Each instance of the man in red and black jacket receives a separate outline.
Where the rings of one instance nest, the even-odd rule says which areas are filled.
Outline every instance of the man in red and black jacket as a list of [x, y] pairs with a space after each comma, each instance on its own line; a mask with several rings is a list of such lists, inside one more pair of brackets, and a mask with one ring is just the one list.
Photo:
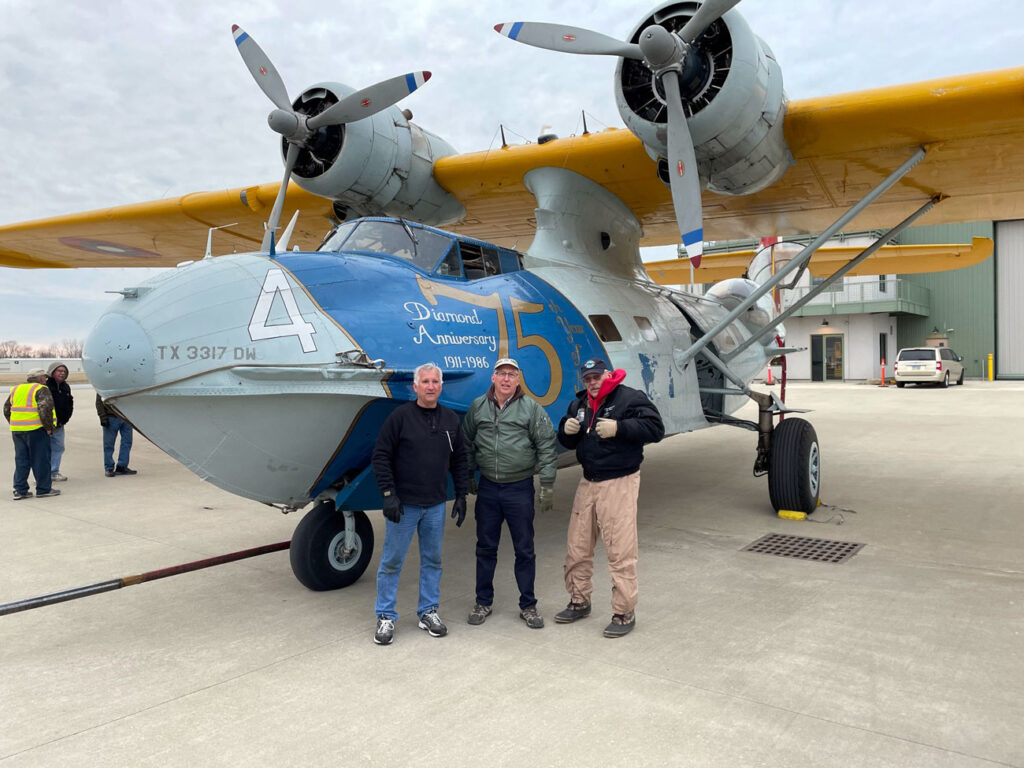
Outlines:
[[569, 623], [590, 615], [591, 605], [594, 549], [599, 531], [603, 540], [613, 584], [611, 621], [603, 632], [606, 637], [622, 637], [635, 627], [635, 608], [638, 597], [637, 566], [638, 553], [637, 504], [644, 444], [660, 441], [664, 434], [664, 426], [658, 410], [643, 392], [623, 385], [625, 370], [611, 371], [603, 359], [591, 358], [579, 369], [585, 388], [579, 393], [558, 425], [558, 439], [564, 447], [574, 449], [584, 472], [575, 495], [569, 524], [565, 576], [566, 587], [570, 595], [570, 605], [554, 617], [557, 623]]

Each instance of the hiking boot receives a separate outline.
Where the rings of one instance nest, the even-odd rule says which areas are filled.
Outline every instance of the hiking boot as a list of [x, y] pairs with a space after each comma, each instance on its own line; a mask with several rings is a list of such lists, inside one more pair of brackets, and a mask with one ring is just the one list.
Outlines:
[[373, 642], [380, 645], [387, 645], [392, 643], [394, 635], [394, 630], [395, 626], [393, 620], [384, 616], [379, 616]]
[[422, 629], [426, 630], [432, 637], [444, 637], [447, 633], [447, 628], [439, 617], [436, 610], [431, 610], [420, 616], [418, 626]]
[[488, 605], [484, 605], [476, 603], [469, 615], [467, 620], [470, 625], [478, 625], [483, 624], [486, 619], [492, 612], [492, 606]]
[[56, 496], [61, 494], [61, 490], [52, 489], [42, 492], [37, 491], [36, 494], [37, 498]]
[[591, 605], [589, 601], [580, 603], [570, 602], [566, 608], [555, 615], [555, 619], [556, 623], [571, 623], [590, 615], [591, 611]]
[[19, 500], [31, 497], [34, 495], [31, 491], [21, 492], [14, 490], [13, 493], [13, 500]]
[[59, 472], [55, 472], [51, 474], [51, 481], [57, 482], [62, 481], [67, 481], [68, 478]]
[[124, 475], [134, 475], [138, 473], [136, 470], [133, 470], [126, 466], [117, 466], [115, 469], [115, 474]]
[[521, 610], [520, 616], [529, 628], [534, 629], [539, 629], [544, 627], [544, 619], [538, 612], [535, 604]]
[[605, 637], [613, 638], [625, 636], [636, 626], [635, 613], [632, 611], [626, 614], [613, 614], [612, 619], [608, 626], [604, 629], [603, 633]]
[[115, 477], [115, 470], [111, 469], [107, 469], [106, 471], [105, 469], [105, 476], [108, 477]]

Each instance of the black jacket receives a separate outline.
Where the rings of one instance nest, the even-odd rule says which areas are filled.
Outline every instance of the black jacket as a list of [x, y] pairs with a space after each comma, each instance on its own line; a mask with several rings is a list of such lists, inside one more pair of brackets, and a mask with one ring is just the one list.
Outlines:
[[463, 443], [458, 415], [450, 409], [439, 404], [435, 409], [424, 409], [413, 401], [398, 406], [387, 418], [381, 428], [372, 455], [372, 462], [378, 485], [382, 492], [394, 490], [403, 504], [429, 507], [447, 500], [447, 474], [451, 472], [456, 496], [465, 496], [468, 491], [467, 458]]
[[46, 385], [50, 390], [53, 396], [54, 402], [54, 408], [57, 418], [57, 426], [62, 427], [69, 421], [72, 415], [74, 406], [72, 393], [70, 388], [66, 381], [60, 384], [51, 376], [47, 376]]
[[[593, 482], [623, 477], [638, 471], [643, 460], [643, 444], [661, 441], [664, 434], [664, 426], [658, 410], [643, 392], [619, 383], [602, 401], [595, 415], [590, 407], [587, 390], [580, 391], [559, 423], [558, 438], [563, 447], [574, 448], [586, 479]], [[618, 421], [617, 434], [611, 438], [600, 438], [593, 428], [598, 418], [610, 418]], [[583, 427], [575, 435], [567, 435], [563, 428], [568, 419], [576, 419], [580, 410], [585, 412]]]

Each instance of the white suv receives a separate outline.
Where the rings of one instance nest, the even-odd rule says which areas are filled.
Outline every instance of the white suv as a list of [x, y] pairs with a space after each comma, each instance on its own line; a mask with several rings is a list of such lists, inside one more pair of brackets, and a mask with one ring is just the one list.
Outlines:
[[962, 386], [964, 379], [964, 368], [961, 357], [948, 347], [916, 347], [900, 349], [894, 367], [894, 376], [897, 387], [902, 387], [909, 382], [920, 384], [925, 383], [937, 384], [946, 388], [952, 381]]

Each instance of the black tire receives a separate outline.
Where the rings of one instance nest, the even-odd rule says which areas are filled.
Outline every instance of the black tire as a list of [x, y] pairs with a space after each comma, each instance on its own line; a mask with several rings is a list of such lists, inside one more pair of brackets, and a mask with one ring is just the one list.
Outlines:
[[956, 383], [958, 386], [962, 386], [964, 383], [964, 379], [965, 369], [962, 368], [962, 369]]
[[808, 421], [798, 418], [786, 418], [773, 429], [768, 474], [769, 494], [775, 511], [790, 510], [811, 514], [817, 507], [820, 491], [820, 453], [815, 430]]
[[365, 571], [372, 556], [374, 544], [373, 528], [364, 512], [358, 511], [353, 512], [355, 524], [355, 548], [353, 553], [345, 559], [340, 559], [345, 537], [345, 519], [342, 513], [336, 510], [333, 501], [325, 500], [313, 507], [302, 519], [296, 527], [290, 547], [290, 561], [293, 572], [301, 584], [314, 591], [327, 591], [349, 586], [357, 581]]
[[902, 388], [904, 387], [906, 382], [896, 381], [896, 385], [898, 388]]
[[939, 386], [942, 388], [948, 388], [949, 384], [949, 373], [950, 372], [946, 371], [942, 380]]

